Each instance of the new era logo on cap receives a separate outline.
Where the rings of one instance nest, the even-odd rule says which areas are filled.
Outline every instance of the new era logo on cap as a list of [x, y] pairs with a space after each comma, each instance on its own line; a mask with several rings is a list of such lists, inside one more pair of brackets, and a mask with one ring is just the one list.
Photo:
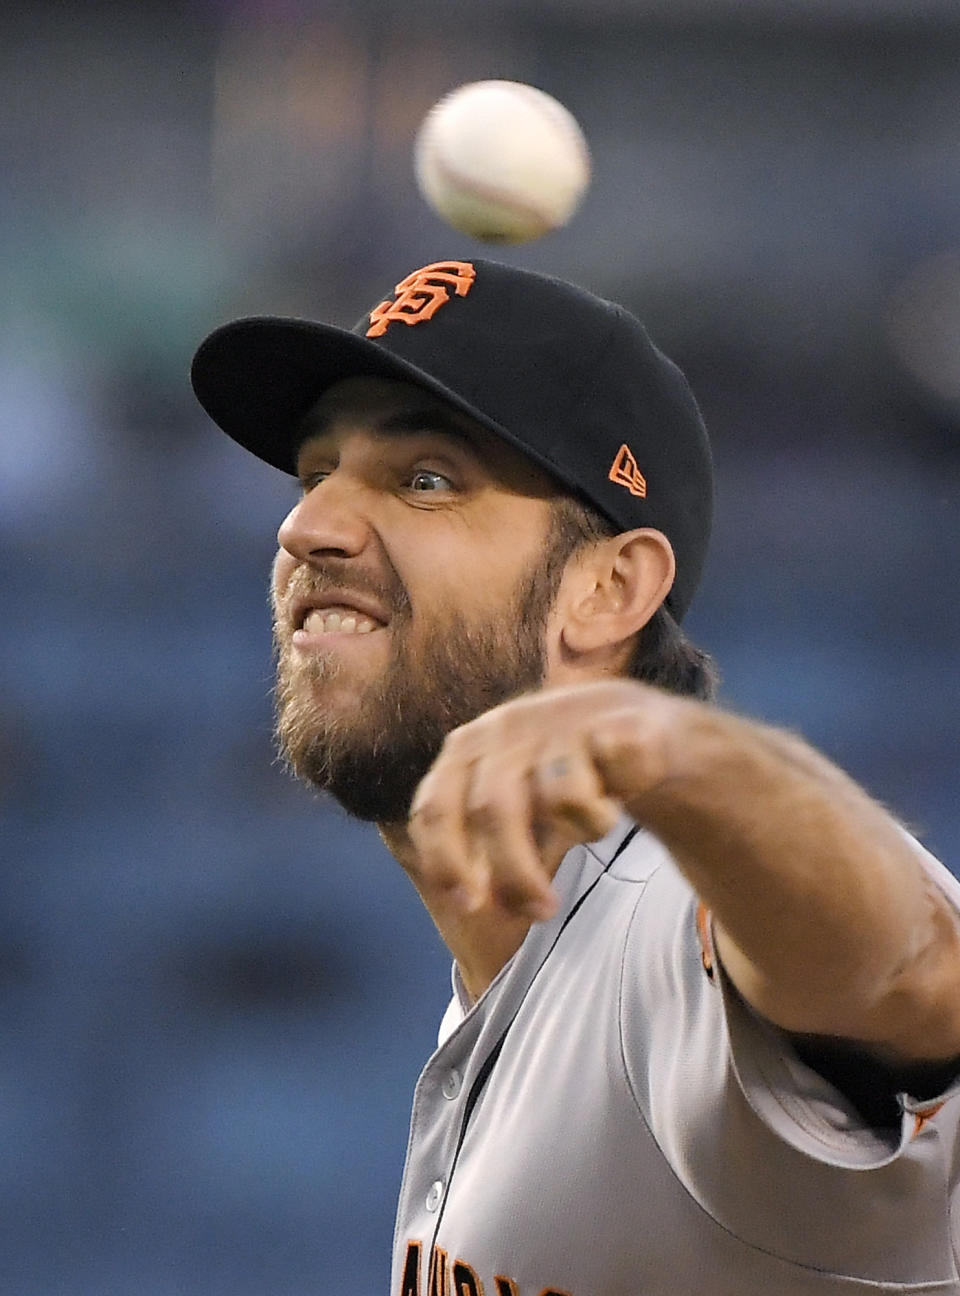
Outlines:
[[398, 283], [395, 290], [395, 301], [384, 300], [370, 312], [370, 325], [366, 333], [367, 338], [383, 336], [391, 322], [399, 321], [412, 326], [431, 318], [439, 308], [450, 300], [448, 286], [452, 286], [458, 296], [465, 297], [473, 284], [476, 274], [475, 267], [470, 263], [455, 261], [434, 263], [413, 272]]
[[646, 498], [647, 492], [647, 486], [646, 479], [640, 471], [635, 458], [628, 446], [624, 443], [620, 448], [611, 466], [608, 476], [610, 481], [627, 488], [632, 495], [639, 498]]

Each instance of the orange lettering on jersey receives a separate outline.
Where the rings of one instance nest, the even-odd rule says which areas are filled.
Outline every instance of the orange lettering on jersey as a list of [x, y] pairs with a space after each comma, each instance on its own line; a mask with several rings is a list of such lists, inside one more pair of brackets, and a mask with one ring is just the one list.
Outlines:
[[622, 444], [611, 466], [608, 476], [609, 480], [625, 487], [636, 497], [645, 498], [647, 494], [647, 483], [639, 469], [635, 457], [626, 444]]
[[454, 1261], [452, 1274], [453, 1278], [453, 1296], [484, 1296], [482, 1283], [473, 1268], [461, 1260]]
[[440, 1247], [434, 1246], [431, 1253], [428, 1286], [429, 1296], [450, 1296], [448, 1258], [447, 1252]]
[[420, 1296], [420, 1281], [422, 1244], [418, 1241], [410, 1241], [407, 1245], [407, 1251], [399, 1296]]
[[371, 311], [367, 337], [381, 337], [392, 322], [400, 321], [408, 325], [415, 325], [430, 319], [440, 307], [451, 300], [448, 288], [452, 288], [457, 296], [466, 297], [477, 275], [472, 263], [450, 261], [434, 263], [413, 272], [396, 285], [394, 301], [385, 300]]
[[[476, 1271], [465, 1261], [457, 1259], [450, 1268], [448, 1253], [435, 1244], [431, 1251], [428, 1280], [428, 1296], [484, 1296], [484, 1286]], [[422, 1245], [419, 1241], [409, 1241], [398, 1296], [420, 1296]], [[499, 1273], [494, 1278], [495, 1296], [520, 1296], [516, 1281]], [[552, 1287], [544, 1287], [538, 1296], [573, 1296], [570, 1292]]]

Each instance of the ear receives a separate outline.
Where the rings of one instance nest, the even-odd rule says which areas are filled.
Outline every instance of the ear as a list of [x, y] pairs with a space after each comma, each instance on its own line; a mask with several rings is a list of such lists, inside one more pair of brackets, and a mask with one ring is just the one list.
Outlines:
[[556, 606], [561, 618], [560, 637], [562, 658], [568, 662], [605, 669], [617, 668], [627, 655], [633, 636], [648, 622], [669, 592], [675, 578], [675, 559], [672, 547], [663, 532], [646, 528], [618, 534], [598, 543], [577, 557], [564, 574]]

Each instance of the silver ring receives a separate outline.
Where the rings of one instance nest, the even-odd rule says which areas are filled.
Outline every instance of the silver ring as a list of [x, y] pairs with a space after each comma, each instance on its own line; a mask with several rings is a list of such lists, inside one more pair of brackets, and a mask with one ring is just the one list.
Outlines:
[[569, 758], [566, 756], [559, 756], [550, 761], [546, 768], [546, 772], [549, 777], [556, 778], [561, 778], [566, 776], [569, 772]]

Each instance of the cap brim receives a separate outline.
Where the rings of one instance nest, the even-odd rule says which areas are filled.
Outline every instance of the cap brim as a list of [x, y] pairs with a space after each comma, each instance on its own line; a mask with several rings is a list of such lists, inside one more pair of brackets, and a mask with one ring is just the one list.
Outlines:
[[225, 433], [260, 459], [295, 476], [302, 420], [323, 393], [341, 379], [359, 376], [381, 377], [410, 382], [427, 389], [515, 444], [521, 444], [490, 418], [425, 371], [397, 357], [362, 336], [337, 327], [304, 320], [264, 317], [237, 320], [214, 331], [198, 348], [191, 367], [191, 383], [201, 405]]

